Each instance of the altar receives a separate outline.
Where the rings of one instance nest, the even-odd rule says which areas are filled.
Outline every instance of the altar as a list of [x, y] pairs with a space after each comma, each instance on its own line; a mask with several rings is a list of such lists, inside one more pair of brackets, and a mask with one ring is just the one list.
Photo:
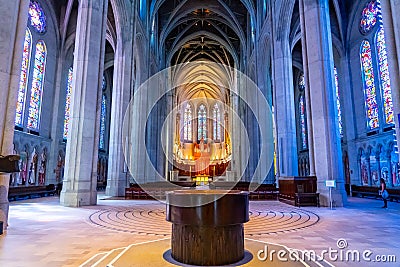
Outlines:
[[212, 178], [210, 176], [206, 175], [198, 175], [193, 178], [193, 182], [196, 182], [196, 186], [208, 185], [211, 181], [212, 183]]

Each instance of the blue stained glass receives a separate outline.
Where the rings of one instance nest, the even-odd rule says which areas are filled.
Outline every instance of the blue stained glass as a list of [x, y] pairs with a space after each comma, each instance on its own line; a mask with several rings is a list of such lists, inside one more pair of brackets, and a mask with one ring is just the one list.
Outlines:
[[41, 6], [38, 2], [34, 1], [31, 1], [29, 7], [29, 12], [28, 10], [29, 16], [29, 20], [31, 25], [36, 31], [40, 33], [44, 33], [46, 30], [46, 17], [43, 10]]
[[201, 139], [206, 140], [207, 138], [207, 114], [205, 105], [201, 104], [198, 110], [198, 140], [200, 141]]
[[214, 105], [213, 116], [213, 136], [215, 141], [221, 141], [221, 115], [220, 110], [217, 104]]
[[341, 111], [340, 98], [339, 87], [338, 80], [338, 76], [336, 67], [334, 67], [334, 75], [335, 87], [336, 103], [337, 111], [338, 123], [339, 133], [342, 138], [343, 136], [343, 127]]
[[301, 95], [299, 101], [299, 107], [300, 121], [301, 139], [302, 145], [302, 149], [306, 149], [307, 147], [307, 133], [306, 118], [305, 106], [304, 95]]
[[102, 96], [101, 106], [100, 123], [100, 131], [99, 144], [99, 148], [101, 149], [105, 149], [105, 139], [106, 121], [106, 97], [104, 93]]
[[360, 31], [364, 34], [365, 34], [369, 33], [372, 28], [374, 27], [377, 22], [378, 10], [378, 6], [376, 0], [371, 0], [366, 6], [363, 10], [362, 12], [362, 16], [360, 22]]

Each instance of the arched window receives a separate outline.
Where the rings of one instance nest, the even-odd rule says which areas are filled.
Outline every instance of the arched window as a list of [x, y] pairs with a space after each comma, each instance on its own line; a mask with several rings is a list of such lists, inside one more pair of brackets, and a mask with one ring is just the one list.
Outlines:
[[184, 141], [192, 141], [192, 109], [190, 104], [188, 103], [185, 108], [184, 113]]
[[67, 81], [66, 86], [66, 96], [65, 107], [64, 120], [63, 139], [66, 140], [68, 135], [70, 118], [70, 107], [71, 101], [72, 85], [73, 71], [73, 67], [71, 66], [68, 71]]
[[367, 126], [369, 130], [373, 130], [379, 127], [378, 106], [376, 96], [376, 90], [374, 76], [374, 72], [371, 53], [371, 48], [370, 43], [366, 40], [364, 40], [361, 45], [360, 52], [360, 56], [362, 68], [362, 75], [364, 91], [365, 99], [366, 112], [367, 122]]
[[366, 6], [363, 10], [362, 12], [362, 16], [360, 22], [360, 29], [361, 33], [366, 34], [370, 32], [377, 22], [378, 10], [378, 5], [376, 0], [371, 0]]
[[202, 139], [206, 140], [207, 138], [207, 113], [206, 108], [204, 104], [201, 104], [198, 110], [198, 137], [197, 137], [199, 141]]
[[381, 27], [376, 34], [375, 39], [376, 46], [377, 56], [379, 67], [379, 74], [380, 86], [383, 103], [383, 108], [385, 119], [386, 124], [394, 124], [394, 115], [393, 110], [392, 95], [390, 81], [388, 65], [386, 46], [384, 34], [384, 29], [385, 28]]
[[36, 31], [40, 33], [44, 33], [46, 30], [46, 17], [43, 10], [41, 6], [38, 2], [34, 1], [31, 1], [29, 7], [29, 18], [30, 24]]
[[21, 69], [19, 87], [17, 99], [16, 110], [15, 125], [21, 127], [23, 126], [25, 106], [26, 95], [29, 72], [32, 42], [32, 36], [30, 30], [26, 28], [23, 50]]
[[307, 131], [306, 120], [305, 101], [303, 93], [300, 97], [299, 102], [299, 110], [300, 124], [302, 150], [307, 148]]
[[28, 123], [27, 127], [30, 129], [35, 131], [39, 129], [40, 116], [41, 108], [42, 94], [44, 79], [46, 60], [47, 53], [46, 46], [43, 40], [39, 40], [36, 45], [35, 60], [33, 74], [31, 90], [31, 94], [30, 101], [28, 119]]
[[102, 90], [103, 92], [101, 102], [100, 124], [99, 141], [99, 149], [105, 150], [105, 138], [106, 124], [107, 104], [107, 100], [105, 92], [106, 88], [106, 80], [103, 74], [102, 86]]
[[341, 111], [340, 98], [339, 88], [338, 79], [337, 69], [338, 68], [334, 67], [334, 75], [335, 87], [336, 103], [337, 111], [338, 123], [339, 133], [342, 138], [343, 136], [343, 128]]
[[220, 110], [217, 104], [214, 105], [213, 114], [213, 136], [215, 141], [221, 141], [221, 115]]

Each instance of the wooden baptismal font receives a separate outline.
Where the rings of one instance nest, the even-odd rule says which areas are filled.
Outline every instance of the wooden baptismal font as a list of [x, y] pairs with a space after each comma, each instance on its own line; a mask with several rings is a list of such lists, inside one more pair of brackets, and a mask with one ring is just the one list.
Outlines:
[[181, 263], [194, 265], [207, 266], [225, 265], [235, 263], [244, 258], [244, 235], [243, 224], [249, 220], [249, 197], [248, 192], [220, 190], [178, 190], [167, 193], [167, 221], [172, 222], [171, 254], [174, 259]]

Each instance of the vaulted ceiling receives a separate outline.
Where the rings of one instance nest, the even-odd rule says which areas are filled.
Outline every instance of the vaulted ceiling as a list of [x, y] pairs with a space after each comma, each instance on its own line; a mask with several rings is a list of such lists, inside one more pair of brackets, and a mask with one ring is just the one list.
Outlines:
[[151, 9], [154, 13], [152, 19], [158, 18], [159, 53], [165, 55], [166, 64], [171, 65], [198, 60], [207, 60], [232, 66], [238, 65], [243, 54], [246, 50], [248, 38], [251, 38], [251, 25], [255, 21], [254, 12], [254, 0], [183, 0], [179, 1], [175, 0], [159, 0], [153, 2]]

